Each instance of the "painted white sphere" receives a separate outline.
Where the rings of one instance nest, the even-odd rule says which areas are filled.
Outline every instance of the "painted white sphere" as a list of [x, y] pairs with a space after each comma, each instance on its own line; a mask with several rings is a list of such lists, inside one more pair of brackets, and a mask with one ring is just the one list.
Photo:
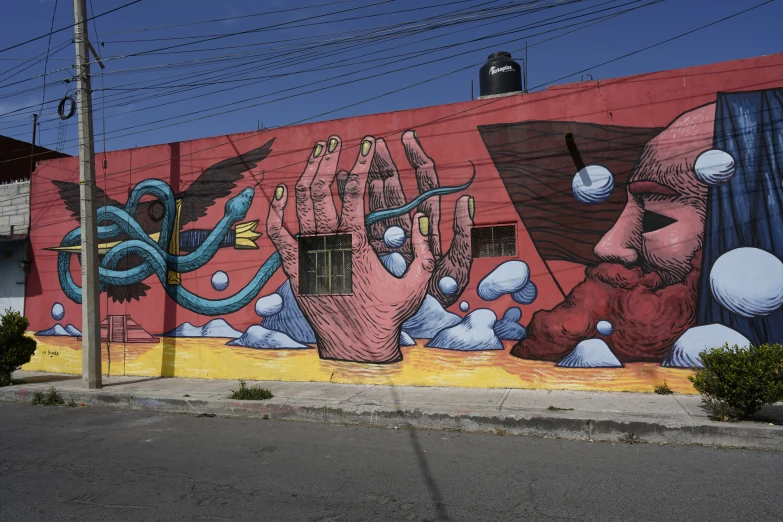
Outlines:
[[450, 276], [446, 276], [441, 278], [438, 284], [440, 291], [445, 295], [451, 295], [457, 292], [458, 288], [458, 284], [456, 280]]
[[728, 153], [724, 151], [716, 149], [713, 149], [702, 152], [696, 159], [694, 169], [699, 180], [709, 185], [715, 185], [722, 184], [730, 180], [735, 172], [735, 162], [733, 157]]
[[612, 335], [613, 331], [613, 326], [610, 322], [605, 320], [600, 320], [596, 326], [597, 332], [601, 335], [607, 336]]
[[466, 301], [462, 301], [459, 306], [460, 310], [463, 312], [468, 312], [470, 308], [470, 306], [468, 302]]
[[227, 288], [229, 284], [229, 280], [228, 275], [222, 271], [218, 271], [213, 274], [211, 281], [212, 286], [215, 290], [219, 291], [223, 291]]
[[57, 321], [61, 320], [64, 316], [65, 312], [62, 303], [56, 302], [53, 306], [51, 312], [52, 318]]
[[385, 243], [387, 247], [392, 248], [399, 248], [404, 244], [406, 239], [406, 235], [404, 231], [401, 227], [393, 226], [385, 231], [383, 238]]
[[614, 188], [614, 181], [612, 173], [604, 167], [599, 165], [589, 165], [577, 172], [572, 181], [572, 190], [575, 197], [579, 202], [586, 204], [596, 204], [604, 202], [609, 198]]
[[715, 261], [710, 272], [710, 283], [713, 296], [726, 309], [740, 316], [749, 318], [768, 315], [779, 308], [783, 302], [783, 263], [775, 255], [760, 249], [749, 247], [742, 247], [726, 252]]

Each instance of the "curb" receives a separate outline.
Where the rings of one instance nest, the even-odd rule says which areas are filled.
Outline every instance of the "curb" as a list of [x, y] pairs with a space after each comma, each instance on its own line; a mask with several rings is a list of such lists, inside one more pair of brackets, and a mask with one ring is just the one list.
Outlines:
[[[452, 430], [468, 432], [519, 435], [592, 441], [640, 443], [692, 444], [710, 446], [754, 449], [783, 450], [783, 427], [751, 422], [733, 424], [690, 418], [688, 423], [681, 418], [627, 416], [608, 413], [603, 419], [571, 412], [567, 415], [537, 411], [523, 411], [489, 415], [479, 412], [448, 412], [426, 409], [390, 408], [354, 404], [343, 407], [324, 405], [306, 405], [272, 399], [268, 401], [242, 401], [229, 399], [205, 400], [191, 398], [139, 397], [128, 394], [58, 390], [63, 399], [91, 406], [176, 413], [211, 414], [225, 416], [346, 424], [355, 424], [396, 429], [401, 428]], [[33, 392], [42, 390], [16, 386], [0, 390], [0, 402], [30, 403]]]

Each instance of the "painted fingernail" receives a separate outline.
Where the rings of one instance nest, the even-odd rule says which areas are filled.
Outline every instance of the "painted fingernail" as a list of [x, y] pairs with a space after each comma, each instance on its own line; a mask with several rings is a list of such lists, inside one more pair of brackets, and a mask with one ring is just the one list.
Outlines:
[[372, 142], [368, 140], [364, 140], [361, 145], [361, 155], [363, 156], [367, 156], [372, 146]]
[[314, 148], [312, 156], [316, 158], [320, 156], [323, 150], [323, 145], [320, 143], [316, 143], [316, 144]]
[[335, 138], [331, 138], [328, 143], [328, 152], [331, 153], [335, 150], [338, 144], [338, 140]]
[[282, 185], [278, 185], [275, 190], [275, 198], [276, 200], [280, 200], [283, 196], [284, 192], [284, 186]]
[[418, 221], [419, 223], [419, 228], [422, 235], [427, 236], [429, 233], [429, 218], [426, 216], [420, 216]]
[[475, 207], [474, 198], [473, 197], [469, 197], [468, 204], [469, 215], [470, 219], [474, 218], [475, 211]]

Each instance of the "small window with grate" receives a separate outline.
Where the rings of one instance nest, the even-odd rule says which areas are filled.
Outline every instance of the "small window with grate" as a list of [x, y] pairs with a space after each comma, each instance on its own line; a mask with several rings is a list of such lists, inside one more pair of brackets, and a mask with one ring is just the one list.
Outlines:
[[321, 236], [307, 236], [299, 238], [299, 294], [304, 295], [343, 295], [352, 293], [352, 254], [351, 245], [352, 239], [350, 234]]
[[516, 227], [513, 223], [509, 225], [501, 225], [472, 227], [471, 234], [472, 254], [473, 258], [502, 257], [516, 257]]

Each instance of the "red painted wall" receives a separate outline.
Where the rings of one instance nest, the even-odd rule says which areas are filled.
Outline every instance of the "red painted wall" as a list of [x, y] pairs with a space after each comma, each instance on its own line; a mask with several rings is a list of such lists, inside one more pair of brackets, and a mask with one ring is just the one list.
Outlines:
[[[363, 136], [385, 137], [401, 175], [404, 190], [409, 199], [418, 192], [412, 168], [408, 164], [399, 138], [404, 131], [414, 128], [426, 152], [436, 161], [441, 185], [459, 185], [470, 177], [470, 160], [476, 165], [477, 179], [467, 192], [475, 198], [475, 224], [518, 223], [518, 257], [528, 263], [540, 294], [533, 305], [522, 306], [524, 324], [535, 310], [553, 308], [562, 298], [512, 204], [476, 126], [540, 120], [567, 121], [636, 127], [664, 127], [684, 112], [715, 100], [717, 92], [779, 87], [783, 81], [783, 54], [616, 79], [555, 86], [543, 92], [499, 99], [483, 100], [337, 120], [106, 153], [107, 171], [102, 171], [103, 155], [96, 156], [98, 184], [111, 197], [124, 203], [131, 189], [143, 179], [158, 178], [172, 185], [174, 192], [185, 189], [204, 169], [220, 161], [259, 147], [274, 137], [273, 152], [234, 189], [256, 186], [255, 198], [245, 221], [261, 219], [259, 250], [223, 249], [203, 268], [182, 276], [183, 286], [206, 298], [225, 297], [211, 287], [210, 278], [217, 269], [229, 273], [232, 289], [242, 288], [275, 250], [267, 236], [264, 224], [276, 185], [286, 184], [291, 194], [285, 220], [290, 231], [297, 232], [298, 225], [293, 203], [293, 189], [316, 142], [337, 133], [344, 142], [339, 168], [351, 170]], [[57, 254], [44, 248], [58, 246], [63, 236], [78, 225], [62, 202], [52, 180], [78, 181], [78, 158], [66, 158], [42, 162], [32, 179], [31, 210], [33, 263], [27, 285], [27, 307], [32, 331], [52, 327], [51, 306], [57, 301], [65, 307], [65, 322], [80, 327], [80, 306], [64, 297], [57, 278]], [[100, 314], [129, 314], [151, 334], [167, 331], [186, 321], [199, 326], [209, 320], [174, 304], [153, 277], [146, 298], [128, 303], [110, 303]], [[498, 316], [515, 304], [508, 295], [487, 304], [476, 296], [476, 284], [497, 266], [497, 259], [477, 259], [473, 261], [470, 284], [460, 299], [493, 309]], [[566, 292], [583, 278], [583, 266], [554, 261], [549, 264]], [[454, 205], [460, 194], [442, 197], [442, 238], [445, 249], [450, 243]], [[225, 318], [238, 331], [260, 321], [251, 305]], [[198, 228], [211, 229], [223, 215], [225, 200], [217, 202], [198, 223]], [[286, 278], [279, 270], [259, 295], [271, 294]], [[75, 282], [81, 281], [77, 263], [71, 263]], [[339, 207], [336, 184], [332, 189]], [[103, 293], [101, 307], [108, 304]]]

